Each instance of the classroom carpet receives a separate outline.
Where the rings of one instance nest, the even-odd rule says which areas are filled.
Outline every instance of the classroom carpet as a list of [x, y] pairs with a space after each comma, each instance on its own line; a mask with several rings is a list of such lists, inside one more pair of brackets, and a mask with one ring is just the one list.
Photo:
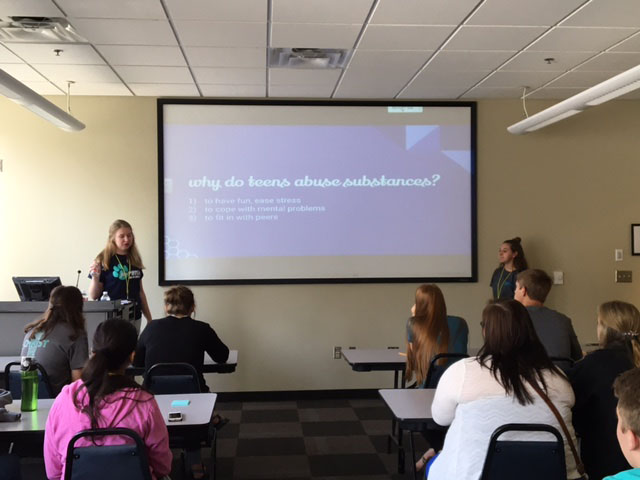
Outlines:
[[[398, 480], [412, 478], [408, 437], [403, 438], [406, 449], [405, 474], [399, 474], [397, 449], [393, 445], [391, 453], [387, 453], [387, 436], [391, 429], [391, 413], [380, 398], [342, 398], [334, 399], [277, 401], [219, 402], [215, 411], [230, 420], [219, 432], [217, 447], [217, 479], [222, 480], [284, 480]], [[23, 480], [41, 479], [44, 471], [41, 463], [30, 461], [23, 465]], [[174, 468], [171, 476], [172, 480], [186, 479], [181, 470], [178, 452], [174, 452]], [[426, 451], [426, 443], [420, 434], [414, 434], [417, 456]], [[203, 449], [203, 460], [207, 462], [208, 449]]]

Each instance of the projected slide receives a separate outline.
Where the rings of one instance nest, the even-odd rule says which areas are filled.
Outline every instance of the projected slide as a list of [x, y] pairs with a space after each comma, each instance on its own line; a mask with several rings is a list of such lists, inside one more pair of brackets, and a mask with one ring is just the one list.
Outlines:
[[436, 278], [467, 281], [472, 278], [473, 210], [472, 187], [474, 166], [471, 139], [472, 120], [469, 107], [416, 107], [398, 111], [390, 107], [230, 105], [177, 105], [164, 105], [162, 173], [164, 276], [166, 282], [214, 281], [309, 281]]

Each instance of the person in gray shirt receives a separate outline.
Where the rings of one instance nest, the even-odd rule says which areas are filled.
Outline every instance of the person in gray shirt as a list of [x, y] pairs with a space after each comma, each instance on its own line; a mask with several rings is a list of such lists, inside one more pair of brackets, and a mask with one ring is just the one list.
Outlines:
[[[582, 351], [570, 319], [563, 314], [543, 306], [553, 282], [546, 272], [536, 269], [528, 269], [517, 274], [515, 294], [514, 298], [526, 307], [532, 320], [536, 332], [550, 357], [558, 357], [569, 358], [575, 361], [582, 358]], [[558, 365], [564, 367], [569, 365]]]
[[33, 358], [43, 366], [50, 380], [53, 390], [52, 395], [57, 395], [63, 386], [80, 378], [83, 367], [88, 358], [88, 342], [83, 311], [83, 298], [81, 292], [76, 287], [68, 286], [58, 286], [51, 292], [49, 305], [42, 318], [28, 324], [25, 328], [25, 335], [20, 356]]

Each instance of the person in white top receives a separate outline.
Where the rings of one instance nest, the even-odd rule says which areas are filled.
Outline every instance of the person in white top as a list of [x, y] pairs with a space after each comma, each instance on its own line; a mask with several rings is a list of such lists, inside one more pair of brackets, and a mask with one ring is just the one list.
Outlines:
[[[538, 338], [526, 308], [514, 299], [490, 304], [483, 310], [482, 321], [484, 344], [475, 358], [464, 359], [455, 363], [445, 371], [438, 385], [432, 407], [432, 419], [442, 426], [450, 426], [442, 450], [428, 466], [428, 480], [476, 480], [480, 478], [491, 435], [498, 426], [509, 423], [540, 423], [552, 425], [562, 434], [565, 441], [565, 458], [568, 479], [580, 478], [573, 455], [559, 423], [549, 407], [530, 385], [534, 382], [545, 392], [560, 413], [575, 445], [575, 435], [572, 425], [571, 411], [575, 400], [572, 388], [565, 376], [550, 360]], [[503, 435], [501, 439], [547, 440], [548, 433], [515, 433]]]

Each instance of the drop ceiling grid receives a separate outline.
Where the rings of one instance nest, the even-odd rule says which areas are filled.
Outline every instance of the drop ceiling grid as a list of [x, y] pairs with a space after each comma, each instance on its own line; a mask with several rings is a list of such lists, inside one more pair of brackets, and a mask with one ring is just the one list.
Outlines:
[[[457, 84], [464, 85], [484, 74], [487, 78], [463, 97], [485, 94], [490, 98], [504, 95], [516, 98], [521, 95], [521, 83], [547, 85], [531, 97], [545, 98], [594, 85], [604, 75], [612, 76], [640, 61], [640, 35], [632, 36], [640, 31], [640, 1], [634, 0], [460, 0], [453, 3], [449, 0], [272, 0], [272, 46], [293, 47], [350, 48], [363, 31], [358, 47], [335, 95], [339, 98], [393, 98], [420, 69], [447, 36], [477, 7], [475, 12], [428, 65], [398, 97], [456, 98], [462, 95]], [[107, 95], [121, 90], [128, 96], [127, 84], [136, 95], [199, 95], [187, 68], [192, 68], [203, 96], [265, 96], [267, 2], [263, 0], [108, 0], [55, 0], [0, 0], [0, 15], [66, 16], [91, 45], [64, 45], [63, 60], [53, 59], [51, 44], [4, 44], [10, 48], [0, 47], [0, 65], [15, 65], [16, 77], [39, 87], [41, 93], [57, 90], [36, 72], [42, 73], [64, 90], [67, 78], [77, 76], [77, 82], [72, 91], [78, 94], [99, 94], [102, 87]], [[270, 96], [329, 97], [341, 71], [270, 70]], [[524, 50], [530, 42], [573, 11], [573, 15]], [[557, 59], [549, 66], [543, 60], [549, 56]], [[168, 21], [173, 21], [178, 38], [173, 34]], [[369, 25], [364, 23], [374, 7]], [[615, 45], [611, 52], [599, 54]]]

